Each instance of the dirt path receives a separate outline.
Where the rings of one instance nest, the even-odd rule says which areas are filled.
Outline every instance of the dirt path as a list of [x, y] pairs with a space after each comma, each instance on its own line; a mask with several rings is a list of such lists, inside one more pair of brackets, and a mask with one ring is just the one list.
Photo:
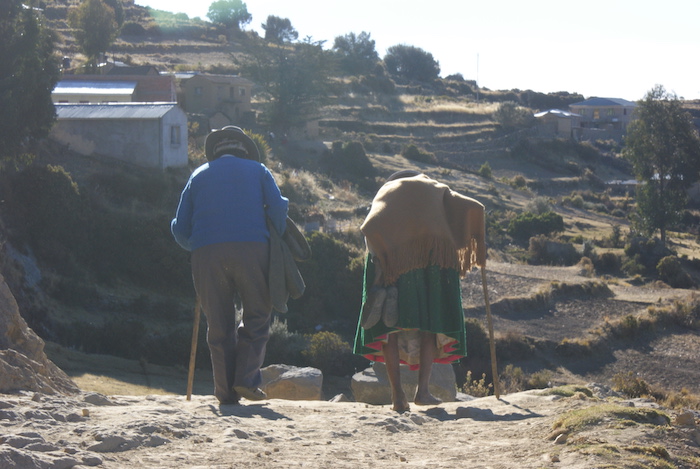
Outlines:
[[[23, 395], [19, 396], [0, 395], [2, 435], [0, 439], [0, 468], [74, 467], [129, 468], [277, 468], [302, 467], [325, 468], [390, 467], [553, 468], [584, 469], [610, 464], [614, 467], [628, 467], [624, 461], [640, 459], [633, 452], [624, 450], [634, 442], [639, 446], [663, 445], [674, 459], [700, 456], [698, 450], [687, 444], [693, 436], [692, 432], [669, 427], [665, 432], [654, 431], [658, 424], [629, 426], [623, 431], [605, 425], [575, 433], [576, 444], [558, 444], [549, 438], [555, 420], [570, 411], [599, 405], [603, 402], [579, 394], [574, 397], [543, 396], [540, 391], [530, 391], [510, 395], [443, 404], [432, 408], [416, 408], [412, 412], [399, 415], [386, 406], [341, 402], [272, 400], [240, 406], [217, 407], [212, 396], [195, 396], [189, 402], [180, 396], [113, 396], [108, 398], [94, 394], [73, 398]], [[602, 447], [601, 442], [617, 451], [602, 452], [581, 450], [585, 445]]]

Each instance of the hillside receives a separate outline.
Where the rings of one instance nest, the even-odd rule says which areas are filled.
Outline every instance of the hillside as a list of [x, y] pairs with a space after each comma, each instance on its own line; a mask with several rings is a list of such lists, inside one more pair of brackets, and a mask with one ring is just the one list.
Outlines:
[[[273, 143], [268, 164], [293, 206], [293, 216], [300, 225], [311, 219], [334, 220], [342, 231], [315, 235], [319, 247], [349, 259], [341, 268], [349, 272], [343, 283], [328, 283], [353, 301], [327, 299], [327, 292], [311, 292], [309, 302], [295, 304], [286, 321], [306, 334], [319, 325], [350, 339], [359, 307], [359, 268], [364, 246], [357, 229], [378, 184], [394, 170], [409, 168], [420, 170], [485, 203], [489, 219], [489, 249], [488, 280], [499, 346], [500, 368], [519, 367], [527, 375], [548, 376], [553, 383], [583, 383], [594, 380], [610, 385], [616, 375], [634, 370], [642, 380], [670, 393], [700, 390], [696, 366], [698, 342], [696, 305], [688, 314], [688, 323], [658, 320], [660, 310], [672, 315], [675, 299], [691, 297], [693, 289], [670, 288], [653, 275], [609, 272], [591, 264], [577, 263], [584, 249], [596, 261], [608, 252], [625, 261], [624, 240], [630, 229], [629, 217], [634, 205], [632, 193], [614, 193], [605, 183], [631, 178], [629, 169], [617, 154], [620, 145], [609, 142], [576, 143], [540, 140], [527, 129], [505, 130], [492, 117], [500, 101], [519, 94], [510, 91], [484, 93], [479, 102], [446, 79], [430, 84], [396, 84], [395, 94], [355, 93], [338, 77], [339, 85], [320, 111], [320, 137], [312, 141], [292, 138], [287, 145]], [[187, 268], [187, 256], [174, 246], [166, 228], [189, 170], [185, 169], [156, 176], [45, 144], [37, 163], [62, 166], [92, 204], [90, 208], [109, 217], [102, 240], [105, 244], [95, 246], [102, 262], [88, 267], [75, 262], [76, 253], [54, 252], [56, 265], [46, 266], [27, 255], [22, 240], [16, 241], [21, 265], [3, 266], [30, 323], [56, 346], [50, 349], [58, 362], [70, 347], [88, 353], [83, 370], [61, 362], [78, 383], [86, 383], [99, 372], [89, 358], [107, 344], [145, 368], [166, 358], [182, 367], [187, 361], [193, 301]], [[246, 37], [225, 40], [208, 24], [190, 23], [180, 28], [159, 23], [139, 7], [129, 6], [126, 20], [143, 26], [144, 34], [119, 37], [110, 58], [130, 63], [155, 65], [165, 71], [231, 66], [231, 55], [246, 53]], [[527, 240], [520, 242], [507, 235], [510, 219], [544, 204], [563, 218], [565, 229], [555, 239], [576, 251], [577, 261], [565, 266], [534, 265]], [[376, 173], [369, 179], [342, 177], [320, 170], [329, 148], [336, 142], [360, 142]], [[485, 314], [479, 276], [473, 273], [462, 285], [467, 317], [483, 325]], [[80, 59], [65, 22], [65, 9], [74, 1], [53, 2], [47, 13], [62, 38], [62, 51]], [[678, 256], [686, 255], [684, 267], [693, 276], [698, 247], [694, 233], [672, 233], [672, 246]], [[461, 365], [478, 377], [491, 371], [479, 348]], [[38, 267], [44, 276], [38, 293], [27, 287], [25, 273], [18, 270]], [[401, 156], [409, 144], [434, 157], [429, 163]], [[606, 286], [605, 293], [559, 288], [560, 284], [579, 285], [588, 282]], [[201, 160], [201, 148], [192, 142], [192, 166]], [[612, 242], [615, 225], [621, 230], [621, 240]], [[206, 350], [199, 350], [198, 363], [206, 363]], [[141, 387], [160, 389], [152, 382]], [[251, 130], [264, 134], [263, 126]], [[488, 163], [490, 175], [481, 170]]]

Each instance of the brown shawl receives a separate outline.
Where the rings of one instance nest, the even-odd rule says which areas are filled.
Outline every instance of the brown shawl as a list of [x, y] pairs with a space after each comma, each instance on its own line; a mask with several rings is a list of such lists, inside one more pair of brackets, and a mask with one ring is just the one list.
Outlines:
[[373, 201], [369, 214], [361, 226], [369, 251], [378, 258], [383, 276], [377, 283], [385, 285], [393, 284], [400, 275], [414, 269], [434, 264], [446, 268], [456, 268], [462, 277], [475, 266], [484, 266], [486, 257], [484, 206], [480, 202], [451, 190], [448, 186], [422, 175], [389, 181], [380, 188]]

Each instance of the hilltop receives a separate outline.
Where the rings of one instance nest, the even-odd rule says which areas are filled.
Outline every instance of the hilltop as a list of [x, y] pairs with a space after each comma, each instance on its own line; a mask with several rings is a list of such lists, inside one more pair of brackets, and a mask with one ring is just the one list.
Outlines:
[[[502, 366], [521, 367], [527, 375], [542, 373], [555, 384], [599, 380], [609, 385], [615, 375], [634, 369], [640, 378], [670, 392], [699, 391], [695, 364], [698, 338], [696, 329], [658, 321], [658, 311], [674, 311], [674, 300], [691, 298], [693, 290], [673, 288], [654, 279], [622, 272], [602, 273], [589, 263], [560, 266], [532, 265], [528, 245], [511, 240], [506, 233], [510, 219], [544, 204], [563, 218], [565, 229], [556, 240], [579, 253], [592, 247], [599, 257], [606, 253], [624, 257], [622, 242], [612, 243], [615, 225], [626, 235], [634, 197], [629, 193], [613, 193], [605, 183], [632, 178], [629, 167], [618, 155], [620, 145], [614, 142], [578, 143], [537, 139], [526, 129], [506, 130], [493, 117], [501, 102], [525, 97], [536, 92], [483, 90], [478, 101], [465, 82], [444, 79], [429, 83], [397, 83], [394, 94], [364, 94], [351, 91], [346, 78], [338, 77], [338, 87], [319, 112], [320, 136], [313, 140], [293, 138], [288, 145], [272, 144], [269, 165], [293, 205], [296, 222], [314, 217], [337, 221], [345, 230], [329, 234], [351, 259], [362, 257], [362, 244], [357, 229], [377, 185], [397, 169], [415, 168], [483, 202], [488, 209], [490, 245], [487, 269]], [[57, 340], [84, 340], [76, 348], [88, 350], [99, 345], [99, 327], [118, 316], [125, 324], [145, 327], [145, 337], [157, 336], [163, 346], [188, 343], [192, 302], [191, 291], [186, 288], [177, 291], [152, 288], [128, 277], [88, 278], [79, 265], [76, 277], [67, 279], [46, 268], [47, 288], [40, 300], [23, 298], [35, 325], [49, 328], [44, 336]], [[123, 237], [135, 243], [156, 232], [163, 245], [169, 242], [166, 223], [174, 210], [178, 192], [188, 175], [187, 168], [160, 176], [144, 175], [133, 169], [78, 155], [46, 145], [37, 162], [64, 167], [85, 194], [89, 194], [120, 218], [159, 228]], [[109, 55], [111, 60], [156, 65], [163, 71], [202, 69], [233, 70], [231, 56], [247, 53], [248, 36], [224, 38], [211, 24], [163, 16], [128, 3], [126, 12], [132, 35], [121, 34]], [[376, 173], [369, 185], [323, 173], [318, 167], [335, 141], [361, 143]], [[49, 2], [46, 14], [61, 36], [61, 52], [80, 58], [65, 21], [66, 8], [75, 2]], [[462, 285], [467, 317], [483, 324], [484, 311], [478, 275], [471, 275]], [[157, 259], [187, 282], [186, 256], [166, 246]], [[698, 251], [697, 240], [688, 233], [676, 233], [671, 244], [678, 255], [694, 260]], [[332, 318], [320, 317], [323, 327], [346, 326], [356, 321], [357, 305], [349, 303]], [[490, 369], [477, 352], [464, 365], [477, 377]], [[113, 261], [130, 261], [128, 252], [144, 255], [141, 244], [132, 244], [113, 256]], [[432, 157], [427, 162], [405, 157], [402, 153], [411, 144]], [[134, 274], [155, 282], [158, 271], [128, 265]], [[201, 148], [193, 141], [191, 165], [201, 161]], [[288, 315], [290, 323], [309, 319], [302, 313]], [[82, 370], [71, 368], [71, 375], [80, 382]], [[575, 286], [591, 283], [594, 287], [578, 291]], [[49, 327], [62, 324], [64, 336]], [[144, 357], [138, 366], [150, 367]], [[263, 133], [263, 126], [251, 130]]]

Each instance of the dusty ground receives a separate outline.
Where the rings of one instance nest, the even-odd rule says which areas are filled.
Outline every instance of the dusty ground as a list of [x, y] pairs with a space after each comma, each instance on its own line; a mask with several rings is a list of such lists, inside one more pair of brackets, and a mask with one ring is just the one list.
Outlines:
[[[211, 393], [211, 377], [204, 369], [197, 374], [192, 401], [185, 400], [186, 371], [107, 357], [86, 356], [49, 344], [46, 352], [86, 392], [78, 396], [0, 395], [0, 468], [68, 468], [72, 467], [147, 468], [312, 467], [316, 468], [397, 467], [547, 468], [700, 468], [700, 432], [697, 426], [700, 413], [663, 409], [647, 399], [625, 400], [604, 384], [593, 386], [590, 382], [604, 383], [615, 372], [633, 370], [645, 378], [663, 376], [670, 387], [693, 379], [697, 387], [698, 336], [688, 333], [668, 334], [640, 346], [632, 344], [613, 350], [607, 362], [595, 364], [585, 373], [565, 372], [571, 383], [586, 383], [586, 395], [580, 390], [563, 396], [543, 394], [541, 390], [502, 394], [499, 399], [491, 397], [446, 403], [433, 407], [412, 406], [411, 413], [397, 414], [388, 407], [329, 400], [336, 391], [347, 391], [347, 384], [326, 380], [323, 401], [292, 401], [273, 399], [260, 403], [242, 401], [244, 405], [219, 407]], [[496, 330], [500, 335], [511, 329], [543, 339], [556, 340], [576, 334], [608, 316], [634, 313], [652, 302], [691, 293], [673, 290], [644, 291], [624, 286], [611, 299], [594, 301], [570, 300], [555, 303], [553, 310], [494, 316]], [[491, 263], [486, 271], [491, 303], [496, 304], [504, 298], [525, 297], [553, 280], [571, 282], [588, 281], [574, 268], [547, 268]], [[477, 273], [464, 280], [465, 302], [468, 312], [483, 302], [481, 275]], [[566, 439], [555, 440], [557, 421], [585, 410], [591, 413], [590, 425], [568, 427]], [[657, 409], [660, 413], [636, 420], [630, 412]], [[614, 403], [614, 412], [601, 412]]]
[[[592, 412], [611, 399], [604, 394], [589, 398], [580, 393], [571, 397], [541, 395], [541, 390], [496, 397], [490, 397], [418, 409], [399, 415], [388, 407], [345, 402], [271, 400], [238, 406], [217, 407], [213, 397], [196, 395], [190, 402], [181, 396], [105, 396], [90, 394], [69, 398], [22, 395], [0, 395], [0, 468], [57, 468], [80, 467], [126, 468], [234, 468], [308, 467], [319, 468], [399, 467], [542, 468], [655, 467], [691, 468], [700, 465], [700, 435], [690, 414], [687, 426], [669, 424], [675, 413], [654, 414], [641, 423], [626, 422], [624, 417], [609, 417], [607, 422], [569, 430], [566, 440], [553, 440], [554, 423], [562, 417], [589, 407]], [[615, 409], [626, 411], [648, 408], [652, 403], [623, 401]]]

